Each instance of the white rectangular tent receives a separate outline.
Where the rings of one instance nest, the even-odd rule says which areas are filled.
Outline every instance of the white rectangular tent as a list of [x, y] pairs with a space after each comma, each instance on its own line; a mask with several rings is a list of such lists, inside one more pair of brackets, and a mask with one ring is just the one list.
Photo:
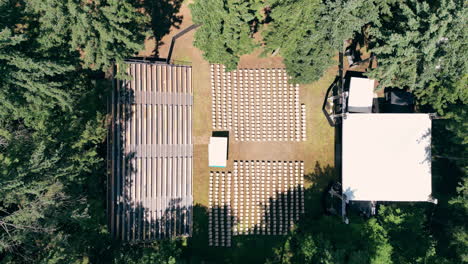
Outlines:
[[210, 137], [209, 150], [209, 166], [212, 167], [226, 167], [227, 159], [227, 152], [228, 138], [226, 137]]
[[350, 82], [349, 90], [348, 107], [348, 112], [372, 113], [372, 109], [374, 93], [374, 89], [375, 81], [367, 78], [351, 77]]
[[346, 194], [348, 200], [363, 201], [430, 201], [432, 192], [431, 171], [431, 120], [428, 114], [375, 114], [348, 113], [342, 124], [342, 179], [343, 193]]

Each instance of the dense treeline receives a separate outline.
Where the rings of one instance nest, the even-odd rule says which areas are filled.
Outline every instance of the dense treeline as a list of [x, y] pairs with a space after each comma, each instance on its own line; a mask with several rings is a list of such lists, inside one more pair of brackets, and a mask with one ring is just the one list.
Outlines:
[[[178, 255], [177, 250], [158, 252], [159, 245], [155, 244], [145, 249], [129, 246], [122, 248], [111, 241], [107, 233], [105, 211], [105, 169], [106, 101], [111, 82], [102, 77], [110, 71], [112, 63], [118, 63], [142, 49], [148, 16], [138, 11], [132, 0], [72, 1], [0, 0], [0, 263], [129, 263], [156, 262], [174, 259], [170, 254]], [[164, 245], [166, 247], [176, 246], [175, 241]]]
[[[269, 259], [273, 263], [468, 263], [468, 236], [466, 223], [468, 190], [466, 176], [466, 164], [468, 83], [467, 57], [468, 52], [467, 9], [466, 1], [456, 0], [419, 1], [413, 0], [279, 0], [249, 1], [251, 8], [231, 10], [238, 1], [199, 1], [192, 4], [194, 20], [202, 26], [194, 39], [208, 61], [215, 63], [227, 63], [225, 58], [229, 56], [229, 69], [234, 69], [241, 56], [261, 47], [265, 54], [282, 56], [287, 71], [296, 83], [308, 83], [318, 80], [331, 65], [337, 65], [337, 53], [344, 50], [344, 41], [359, 43], [361, 52], [372, 53], [377, 57], [378, 68], [370, 69], [367, 75], [378, 80], [381, 88], [390, 87], [407, 88], [415, 94], [420, 110], [427, 112], [436, 112], [444, 120], [435, 120], [433, 126], [433, 190], [440, 203], [436, 207], [422, 204], [395, 204], [382, 207], [378, 216], [368, 221], [354, 219], [349, 227], [340, 226], [339, 221], [324, 216], [317, 219], [312, 215], [293, 232], [284, 245], [278, 248], [275, 258]], [[215, 10], [209, 9], [207, 2], [214, 2], [220, 7]], [[232, 23], [239, 25], [236, 34], [228, 34], [232, 29]], [[221, 36], [214, 44], [211, 40], [214, 36]], [[263, 38], [254, 37], [259, 33]]]

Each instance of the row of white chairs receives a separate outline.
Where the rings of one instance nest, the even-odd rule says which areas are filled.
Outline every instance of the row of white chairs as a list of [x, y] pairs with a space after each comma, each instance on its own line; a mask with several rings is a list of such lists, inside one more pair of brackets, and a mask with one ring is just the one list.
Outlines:
[[[305, 112], [301, 113], [297, 112], [294, 117], [287, 118], [287, 115], [281, 116], [282, 114], [271, 113], [270, 110], [264, 110], [263, 116], [259, 114], [253, 115], [246, 115], [234, 113], [234, 117], [223, 121], [220, 128], [229, 129], [234, 128], [235, 139], [239, 141], [297, 141], [306, 140], [305, 134], [303, 133], [306, 129], [306, 123]], [[238, 120], [244, 120], [244, 122], [238, 122]], [[223, 113], [224, 119], [226, 117]]]
[[[235, 139], [239, 141], [298, 141], [305, 140], [303, 130], [305, 130], [305, 118], [301, 118], [301, 114], [299, 100], [299, 86], [287, 83], [287, 77], [284, 90], [277, 83], [271, 84], [267, 81], [265, 89], [264, 80], [254, 79], [254, 74], [262, 76], [269, 76], [269, 73], [280, 72], [284, 72], [284, 70], [268, 69], [253, 69], [241, 70], [226, 73], [223, 65], [211, 65], [212, 103], [212, 113], [213, 127], [216, 129], [234, 129]], [[257, 84], [258, 89], [252, 88], [246, 80], [247, 87], [242, 80], [242, 73], [247, 73], [251, 78], [250, 84]], [[289, 129], [286, 125], [284, 128], [278, 124], [290, 123]], [[285, 120], [281, 119], [283, 113], [285, 113]], [[275, 88], [280, 89], [277, 94]], [[260, 83], [262, 83], [262, 87], [260, 90]]]
[[295, 94], [269, 92], [255, 93], [247, 93], [242, 90], [240, 92], [234, 91], [225, 92], [218, 94], [212, 94], [212, 109], [214, 109], [217, 116], [228, 111], [227, 107], [230, 103], [232, 108], [239, 111], [243, 107], [247, 107], [246, 110], [263, 109], [268, 109], [281, 108], [288, 109], [288, 108], [296, 110], [299, 105], [299, 97]]
[[[218, 96], [214, 94], [212, 96], [213, 100], [212, 105], [212, 112], [213, 126], [216, 128], [231, 128], [226, 124], [231, 123], [233, 113], [236, 118], [239, 111], [241, 115], [244, 113], [255, 114], [260, 115], [260, 105], [262, 105], [262, 110], [266, 110], [271, 113], [271, 112], [275, 113], [276, 112], [283, 113], [283, 108], [288, 111], [288, 108], [292, 115], [293, 109], [297, 112], [299, 112], [299, 99], [298, 95], [283, 98], [279, 95], [277, 99], [274, 93], [272, 98], [269, 94], [261, 96], [250, 95], [245, 96], [241, 93], [232, 95], [230, 88], [227, 93], [223, 93]], [[271, 119], [273, 117], [267, 117], [267, 119]]]
[[208, 219], [209, 225], [208, 232], [209, 246], [230, 247], [232, 238], [232, 211], [230, 202], [231, 200], [231, 172], [210, 172], [209, 184]]
[[[277, 235], [286, 234], [294, 221], [299, 219], [299, 210], [302, 214], [304, 210], [303, 184], [304, 164], [298, 161], [293, 162], [271, 161], [234, 161], [234, 197], [231, 197], [231, 172], [210, 172], [209, 213], [209, 246], [231, 247], [232, 232], [236, 235], [250, 234]], [[235, 202], [231, 210], [231, 200]], [[283, 192], [289, 188], [289, 193]], [[247, 198], [243, 199], [244, 193]]]
[[286, 233], [294, 220], [298, 220], [299, 214], [303, 212], [303, 195], [298, 193], [303, 192], [303, 162], [251, 161], [234, 161], [234, 205], [233, 209], [236, 214], [233, 231], [235, 235], [249, 234], [280, 235]]
[[232, 75], [233, 76], [241, 75], [254, 74], [257, 76], [266, 75], [274, 75], [276, 74], [284, 76], [288, 79], [290, 78], [287, 74], [284, 68], [270, 68], [248, 69], [241, 69], [235, 70], [231, 72], [226, 72], [225, 67], [224, 65], [218, 64], [211, 64], [210, 67], [210, 72], [214, 75], [220, 76], [221, 75], [227, 73]]

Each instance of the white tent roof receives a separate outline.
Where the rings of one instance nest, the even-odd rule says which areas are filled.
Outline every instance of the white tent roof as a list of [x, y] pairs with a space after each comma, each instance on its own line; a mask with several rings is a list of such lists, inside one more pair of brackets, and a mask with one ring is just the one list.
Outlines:
[[348, 111], [352, 112], [356, 112], [369, 113], [372, 111], [373, 100], [374, 94], [374, 85], [375, 81], [367, 78], [351, 77], [350, 82], [348, 104]]
[[342, 181], [343, 191], [349, 200], [374, 201], [429, 201], [431, 193], [431, 120], [428, 114], [348, 114], [343, 121], [342, 154]]
[[209, 166], [212, 167], [226, 167], [227, 157], [227, 152], [228, 138], [226, 137], [210, 137], [209, 150]]

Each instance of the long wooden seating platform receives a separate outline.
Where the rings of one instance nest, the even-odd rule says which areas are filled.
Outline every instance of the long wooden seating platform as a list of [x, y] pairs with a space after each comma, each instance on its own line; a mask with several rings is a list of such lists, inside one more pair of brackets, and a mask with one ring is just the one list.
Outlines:
[[131, 79], [122, 81], [116, 81], [112, 97], [112, 128], [110, 156], [111, 164], [108, 191], [108, 213], [110, 230], [114, 237], [126, 241], [144, 241], [176, 236], [190, 236], [192, 227], [192, 206], [193, 202], [192, 187], [193, 150], [192, 135], [192, 111], [193, 99], [191, 67], [165, 64], [133, 61], [127, 63], [128, 68], [127, 72]]

